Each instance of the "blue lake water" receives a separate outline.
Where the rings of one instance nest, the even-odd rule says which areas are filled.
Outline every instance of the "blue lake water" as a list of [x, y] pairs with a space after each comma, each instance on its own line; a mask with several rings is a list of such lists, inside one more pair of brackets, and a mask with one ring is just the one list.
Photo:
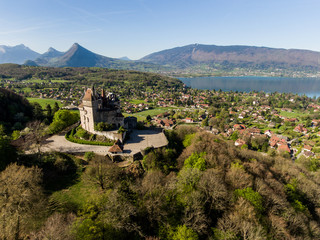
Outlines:
[[223, 91], [237, 91], [241, 92], [262, 91], [266, 92], [295, 93], [301, 95], [305, 94], [309, 97], [320, 97], [320, 78], [301, 78], [279, 77], [263, 77], [248, 76], [244, 77], [207, 77], [185, 78], [178, 78], [182, 81], [188, 86], [193, 88], [202, 89], [217, 90], [221, 89]]

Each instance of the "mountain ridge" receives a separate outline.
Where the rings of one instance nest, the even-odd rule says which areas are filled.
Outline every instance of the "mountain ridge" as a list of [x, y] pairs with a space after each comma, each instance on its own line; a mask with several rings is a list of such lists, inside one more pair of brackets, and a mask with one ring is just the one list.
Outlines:
[[140, 59], [140, 61], [149, 62], [157, 64], [174, 66], [182, 68], [186, 68], [190, 66], [203, 63], [210, 64], [219, 64], [227, 62], [236, 66], [239, 66], [247, 64], [253, 66], [266, 65], [275, 67], [278, 66], [300, 66], [313, 67], [319, 69], [320, 52], [308, 50], [290, 49], [262, 47], [239, 45], [223, 46], [196, 44], [188, 45], [164, 50], [150, 54]]
[[[232, 74], [251, 74], [264, 72], [275, 72], [279, 75], [290, 73], [298, 73], [315, 75], [319, 75], [320, 67], [320, 52], [310, 50], [275, 48], [240, 45], [223, 46], [199, 44], [191, 44], [155, 52], [135, 61], [124, 58], [113, 58], [104, 56], [90, 51], [75, 42], [66, 52], [61, 52], [51, 47], [45, 53], [41, 54], [35, 52], [22, 44], [11, 48], [0, 44], [0, 63], [9, 62], [34, 66], [59, 67], [97, 67], [121, 69], [128, 69], [149, 72], [161, 73], [170, 75], [197, 74], [201, 75]], [[27, 51], [31, 56], [25, 60], [11, 58], [11, 61], [6, 61], [8, 58], [8, 49], [15, 49], [21, 51]], [[3, 57], [7, 53], [7, 58]]]
[[27, 47], [23, 44], [19, 44], [21, 45], [12, 46], [0, 45], [0, 64], [3, 63], [14, 63], [21, 64], [25, 62], [27, 60], [33, 60], [40, 56], [40, 54], [34, 51]]

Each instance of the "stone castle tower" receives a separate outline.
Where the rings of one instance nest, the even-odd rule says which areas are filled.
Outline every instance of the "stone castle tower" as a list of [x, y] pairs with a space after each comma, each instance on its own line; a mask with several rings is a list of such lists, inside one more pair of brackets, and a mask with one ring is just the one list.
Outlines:
[[104, 122], [110, 124], [112, 124], [115, 128], [119, 128], [120, 126], [124, 126], [124, 117], [121, 112], [119, 99], [112, 93], [105, 94], [103, 89], [100, 95], [95, 91], [94, 87], [87, 89], [80, 105], [79, 105], [81, 124], [82, 128], [91, 133], [95, 133], [94, 125], [100, 122]]

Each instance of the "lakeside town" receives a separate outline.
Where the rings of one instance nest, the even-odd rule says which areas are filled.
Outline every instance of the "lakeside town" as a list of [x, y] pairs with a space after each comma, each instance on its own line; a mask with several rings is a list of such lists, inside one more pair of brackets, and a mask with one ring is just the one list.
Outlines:
[[[146, 126], [155, 126], [172, 129], [181, 124], [187, 124], [196, 126], [216, 135], [219, 135], [226, 139], [233, 140], [235, 145], [241, 148], [246, 148], [275, 155], [277, 154], [295, 159], [302, 157], [311, 158], [320, 158], [320, 134], [319, 130], [320, 120], [320, 104], [318, 99], [293, 94], [254, 92], [247, 93], [200, 90], [189, 88], [184, 85], [180, 90], [168, 88], [155, 92], [146, 89], [136, 89], [132, 88], [125, 94], [124, 88], [117, 86], [110, 89], [121, 97], [121, 112], [126, 116], [134, 116]], [[0, 87], [10, 89], [34, 101], [54, 100], [65, 108], [76, 110], [87, 86], [78, 84], [74, 82], [59, 80], [54, 81], [28, 80], [16, 81], [11, 79], [1, 81]]]

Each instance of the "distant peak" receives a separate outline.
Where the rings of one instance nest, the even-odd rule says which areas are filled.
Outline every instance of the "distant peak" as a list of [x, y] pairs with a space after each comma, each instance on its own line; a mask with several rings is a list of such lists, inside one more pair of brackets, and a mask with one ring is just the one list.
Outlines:
[[75, 43], [71, 46], [74, 47], [79, 47], [81, 46], [77, 43]]
[[47, 52], [56, 52], [57, 50], [52, 47], [50, 47]]

